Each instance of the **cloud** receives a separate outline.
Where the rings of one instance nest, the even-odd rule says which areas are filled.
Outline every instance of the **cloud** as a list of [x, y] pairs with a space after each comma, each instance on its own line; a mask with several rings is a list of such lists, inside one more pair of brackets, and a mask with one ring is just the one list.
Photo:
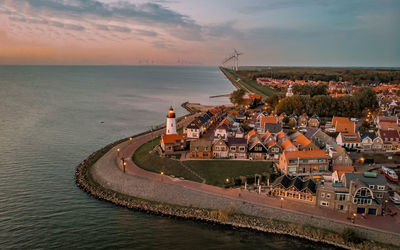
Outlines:
[[155, 37], [159, 34], [158, 33], [153, 31], [143, 30], [136, 29], [135, 32], [137, 34], [142, 36]]
[[131, 29], [127, 27], [125, 27], [114, 25], [109, 25], [108, 28], [112, 31], [120, 32], [125, 33], [130, 33], [131, 31]]
[[[150, 26], [162, 27], [174, 36], [184, 40], [203, 40], [201, 35], [202, 27], [193, 20], [186, 16], [165, 7], [159, 3], [154, 2], [138, 4], [134, 4], [126, 1], [121, 1], [110, 3], [106, 3], [95, 0], [70, 0], [66, 1], [58, 0], [15, 0], [12, 2], [21, 8], [27, 4], [30, 10], [38, 14], [46, 13], [49, 15], [70, 19], [75, 19], [106, 20], [110, 21], [121, 22], [128, 24], [140, 24]], [[113, 27], [114, 30], [120, 32], [130, 32], [130, 28], [126, 27], [125, 28]], [[155, 33], [143, 32], [144, 36], [155, 36]], [[105, 30], [105, 26], [99, 26], [96, 28]]]

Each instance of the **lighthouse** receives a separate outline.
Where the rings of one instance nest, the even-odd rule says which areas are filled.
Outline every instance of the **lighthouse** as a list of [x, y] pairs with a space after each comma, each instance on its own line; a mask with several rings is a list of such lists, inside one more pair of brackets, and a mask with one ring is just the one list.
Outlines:
[[176, 127], [176, 123], [174, 110], [173, 110], [172, 106], [171, 106], [168, 113], [167, 117], [166, 128], [166, 134], [168, 135], [173, 134], [177, 134]]
[[286, 96], [286, 97], [290, 97], [293, 96], [292, 87], [292, 85], [290, 84], [287, 91]]

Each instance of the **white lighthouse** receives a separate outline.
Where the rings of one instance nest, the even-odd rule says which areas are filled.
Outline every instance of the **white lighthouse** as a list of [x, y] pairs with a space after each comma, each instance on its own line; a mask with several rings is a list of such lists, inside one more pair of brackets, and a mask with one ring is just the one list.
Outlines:
[[168, 113], [167, 117], [166, 128], [166, 133], [167, 135], [172, 134], [177, 134], [176, 127], [176, 123], [174, 110], [173, 110], [172, 106], [171, 106]]
[[290, 97], [293, 96], [292, 87], [292, 85], [290, 84], [287, 91], [286, 96], [286, 97]]

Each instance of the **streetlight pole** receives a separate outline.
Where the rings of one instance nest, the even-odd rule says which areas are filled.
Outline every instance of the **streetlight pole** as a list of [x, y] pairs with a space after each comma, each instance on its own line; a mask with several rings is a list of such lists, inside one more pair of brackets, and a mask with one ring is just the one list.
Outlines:
[[119, 159], [120, 155], [120, 148], [117, 148], [117, 156]]
[[281, 208], [283, 208], [283, 202], [284, 198], [282, 197], [280, 198], [281, 202]]

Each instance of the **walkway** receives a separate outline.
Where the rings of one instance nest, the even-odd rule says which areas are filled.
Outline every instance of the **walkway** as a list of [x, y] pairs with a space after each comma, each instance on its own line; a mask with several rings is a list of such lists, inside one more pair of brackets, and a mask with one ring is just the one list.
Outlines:
[[[134, 152], [143, 144], [152, 139], [150, 134], [147, 134], [134, 138], [132, 142], [127, 141], [118, 145], [104, 155], [92, 168], [92, 175], [100, 184], [107, 188], [136, 197], [179, 205], [216, 209], [227, 209], [232, 205], [239, 211], [251, 215], [269, 217], [276, 217], [280, 219], [304, 224], [304, 218], [306, 217], [310, 220], [309, 224], [331, 223], [332, 225], [336, 224], [337, 229], [343, 229], [343, 223], [353, 226], [347, 219], [347, 215], [303, 203], [290, 201], [286, 199], [282, 201], [278, 199], [239, 189], [226, 189], [201, 183], [178, 179], [144, 170], [138, 167], [132, 162], [131, 158]], [[400, 215], [392, 217], [388, 216], [370, 216], [366, 219], [356, 219], [356, 225], [374, 228], [397, 233], [400, 233]], [[178, 128], [190, 123], [194, 116], [189, 116], [177, 124]], [[121, 158], [126, 159], [127, 164], [125, 174], [119, 164]], [[154, 137], [162, 135], [164, 130], [152, 132]], [[117, 148], [120, 148], [120, 153], [117, 152]]]

